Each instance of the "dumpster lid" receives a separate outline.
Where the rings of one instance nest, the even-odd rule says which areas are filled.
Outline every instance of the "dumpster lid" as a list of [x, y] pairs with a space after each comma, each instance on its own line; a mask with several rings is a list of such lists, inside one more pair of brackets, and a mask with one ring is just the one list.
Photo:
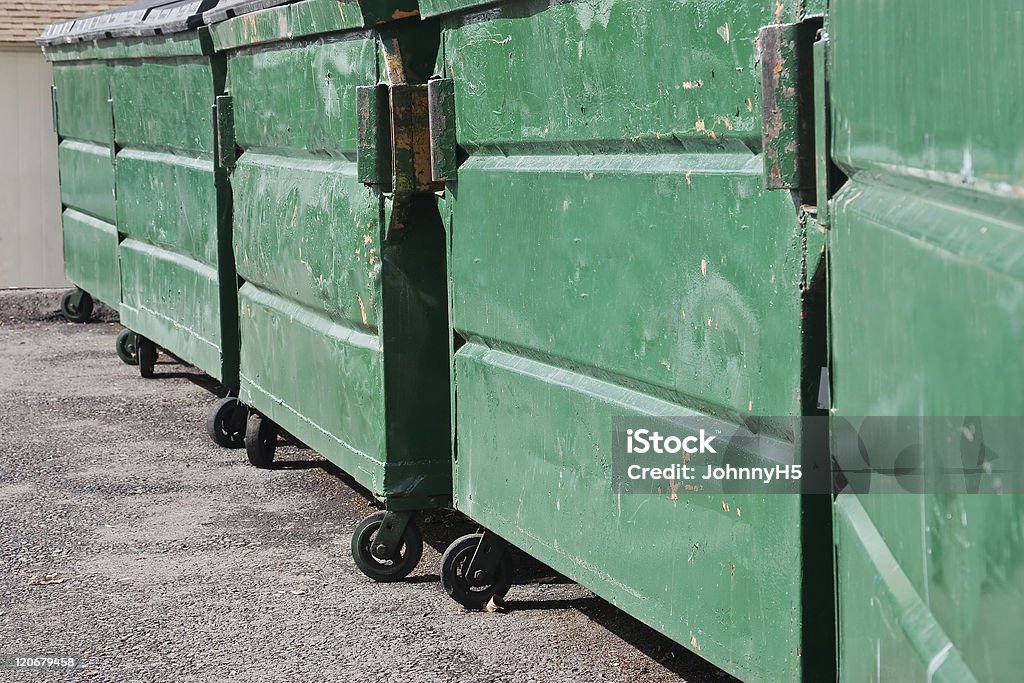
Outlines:
[[238, 16], [269, 8], [293, 3], [298, 0], [221, 0], [216, 6], [205, 13], [204, 18], [207, 25], [217, 23]]
[[142, 21], [115, 35], [130, 35], [134, 36], [170, 34], [188, 30], [204, 25], [203, 13], [217, 6], [217, 0], [178, 0], [170, 3], [165, 1], [151, 9]]
[[150, 6], [166, 0], [147, 0], [125, 7], [115, 8], [103, 13], [78, 19], [76, 23], [75, 40], [89, 40], [110, 37], [113, 31], [123, 27], [129, 26], [139, 21], [144, 17]]
[[71, 42], [75, 39], [70, 36], [74, 32], [75, 19], [68, 20], [47, 25], [35, 42], [40, 45], [51, 45]]

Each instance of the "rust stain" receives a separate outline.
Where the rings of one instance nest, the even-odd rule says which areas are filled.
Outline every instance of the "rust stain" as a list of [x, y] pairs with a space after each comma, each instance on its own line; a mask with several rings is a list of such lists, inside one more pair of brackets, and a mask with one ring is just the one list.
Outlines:
[[691, 174], [692, 176], [692, 172], [693, 171], [689, 170], [685, 172], [685, 178], [688, 185], [692, 185]]
[[733, 126], [731, 122], [728, 118], [724, 118], [723, 121], [724, 124], [729, 131], [733, 131]]
[[695, 649], [698, 652], [700, 652], [700, 647], [695, 637], [696, 636], [691, 635], [690, 642], [691, 647]]
[[357, 300], [359, 307], [362, 321], [364, 326], [368, 326], [368, 320], [363, 301], [360, 295], [357, 293]]
[[705, 127], [705, 123], [703, 119], [698, 119], [695, 123], [695, 129], [700, 132], [705, 132], [706, 128]]
[[707, 276], [707, 260], [702, 258], [701, 263], [701, 271], [702, 275], [706, 280]]
[[692, 81], [686, 81], [682, 83], [683, 89], [693, 89], [702, 87], [704, 83], [703, 80], [696, 80]]
[[391, 18], [394, 20], [398, 20], [412, 17], [416, 17], [420, 14], [418, 10], [407, 11], [397, 10], [397, 9], [392, 13]]
[[752, 112], [753, 110], [753, 106], [752, 101], [749, 97], [747, 100], [747, 106], [748, 112]]
[[775, 23], [782, 23], [782, 17], [784, 9], [784, 4], [779, 0], [776, 5], [775, 10]]

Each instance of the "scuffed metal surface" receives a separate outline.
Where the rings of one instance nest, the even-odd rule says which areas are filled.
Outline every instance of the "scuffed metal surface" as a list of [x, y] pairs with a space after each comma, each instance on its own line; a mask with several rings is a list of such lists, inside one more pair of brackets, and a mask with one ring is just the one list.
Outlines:
[[[830, 236], [833, 405], [837, 415], [952, 416], [1021, 415], [1024, 405], [1016, 378], [1024, 372], [1020, 351], [1024, 330], [1024, 143], [1019, 135], [1003, 134], [1024, 124], [1024, 92], [1009, 86], [1024, 69], [1024, 51], [1019, 40], [1024, 14], [1014, 0], [970, 4], [865, 0], [832, 4], [829, 41], [833, 158], [851, 178], [832, 200]], [[841, 495], [835, 506], [840, 674], [843, 680], [1002, 681], [1019, 679], [1024, 657], [1016, 638], [1024, 626], [1020, 605], [1024, 589], [1024, 498], [1020, 495], [932, 495]], [[960, 444], [933, 438], [925, 452], [930, 464], [961, 461]], [[1016, 457], [1020, 441], [989, 444], [995, 453]]]
[[[238, 273], [246, 281], [240, 292], [241, 398], [339, 466], [393, 509], [437, 506], [449, 497], [451, 476], [445, 242], [433, 197], [410, 194], [430, 178], [425, 84], [415, 83], [420, 49], [402, 30], [379, 35], [356, 30], [301, 43], [268, 43], [228, 54], [228, 87], [234, 99], [237, 140], [243, 150], [231, 178], [235, 202], [233, 229]], [[268, 94], [267, 82], [280, 85]]]
[[[122, 320], [127, 327], [153, 340], [156, 344], [231, 386], [238, 372], [234, 296], [235, 271], [225, 244], [228, 197], [223, 191], [223, 173], [214, 160], [215, 118], [212, 111], [223, 82], [217, 58], [195, 53], [205, 43], [194, 32], [163, 40], [149, 39], [126, 40], [110, 47], [109, 54], [118, 56], [113, 75], [114, 124], [119, 150], [116, 162], [118, 230], [126, 236], [119, 246], [122, 284]], [[227, 297], [221, 283], [230, 283]]]
[[822, 23], [819, 18], [800, 23], [765, 26], [759, 31], [758, 40], [761, 68], [762, 130], [762, 147], [765, 167], [764, 176], [765, 187], [769, 189], [808, 189], [816, 187], [815, 166], [815, 121], [813, 79], [813, 40]]
[[[665, 490], [661, 496], [615, 496], [611, 484], [611, 421], [613, 416], [704, 414], [728, 417], [800, 414], [805, 334], [823, 321], [804, 317], [809, 252], [807, 230], [787, 193], [765, 193], [762, 182], [760, 69], [755, 41], [760, 26], [790, 19], [780, 3], [538, 2], [507, 4], [444, 16], [443, 54], [437, 76], [453, 79], [457, 143], [468, 155], [442, 201], [449, 226], [452, 313], [455, 332], [467, 342], [455, 350], [456, 425], [455, 504], [474, 520], [718, 665], [747, 680], [826, 680], [831, 664], [830, 570], [812, 571], [802, 543], [829, 555], [830, 537], [806, 522], [813, 515], [827, 520], [827, 500], [815, 511], [811, 502], [784, 496], [716, 496]], [[427, 15], [468, 7], [466, 2], [423, 2]]]
[[111, 67], [103, 62], [62, 62], [55, 65], [53, 99], [56, 131], [58, 135], [57, 162], [61, 181], [60, 194], [63, 207], [62, 224], [65, 274], [69, 280], [98, 300], [116, 309], [120, 303], [120, 280], [116, 256], [118, 240], [115, 219], [113, 144], [113, 119], [110, 91]]

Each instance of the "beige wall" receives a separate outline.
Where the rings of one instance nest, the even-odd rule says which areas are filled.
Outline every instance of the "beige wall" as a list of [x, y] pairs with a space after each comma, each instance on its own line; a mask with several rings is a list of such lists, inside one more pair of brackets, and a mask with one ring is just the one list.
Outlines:
[[52, 70], [35, 45], [17, 46], [0, 44], [0, 287], [62, 287], [68, 284], [64, 276], [55, 136], [53, 132], [50, 93]]

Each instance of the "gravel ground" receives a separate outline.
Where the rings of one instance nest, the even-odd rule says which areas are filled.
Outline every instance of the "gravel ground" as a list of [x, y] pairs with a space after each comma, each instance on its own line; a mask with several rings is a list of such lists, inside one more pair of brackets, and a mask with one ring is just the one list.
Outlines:
[[730, 681], [730, 677], [581, 588], [521, 559], [523, 581], [512, 588], [506, 613], [468, 613], [447, 597], [436, 580], [440, 553], [452, 539], [475, 528], [463, 517], [449, 511], [420, 518], [427, 545], [421, 565], [405, 583], [377, 585], [358, 572], [349, 555], [350, 530], [372, 509], [366, 494], [312, 451], [291, 446], [278, 450], [284, 468], [263, 472], [246, 465], [243, 451], [219, 449], [204, 435], [204, 420], [218, 387], [198, 371], [161, 357], [155, 380], [145, 380], [113, 354], [117, 316], [103, 310], [97, 323], [70, 325], [59, 318], [56, 293], [0, 292], [0, 599], [0, 653], [54, 653], [81, 656], [85, 664], [71, 671], [20, 671], [3, 673], [3, 680], [160, 681]]

